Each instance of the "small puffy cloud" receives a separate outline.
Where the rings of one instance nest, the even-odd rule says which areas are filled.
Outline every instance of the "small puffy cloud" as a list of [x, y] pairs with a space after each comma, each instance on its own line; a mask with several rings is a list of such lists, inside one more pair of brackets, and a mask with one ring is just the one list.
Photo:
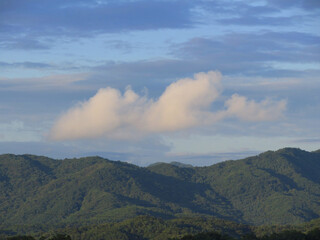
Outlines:
[[97, 94], [91, 98], [86, 102], [82, 103], [78, 106], [69, 110], [68, 112], [61, 116], [54, 126], [51, 132], [51, 137], [56, 140], [65, 139], [76, 139], [100, 137], [122, 126], [135, 123], [140, 113], [140, 109], [142, 110], [145, 106], [146, 102], [131, 90], [127, 89], [123, 96], [119, 91], [112, 88], [105, 88], [99, 90]]
[[280, 117], [285, 109], [286, 105], [284, 101], [276, 102], [272, 102], [268, 100], [258, 103], [235, 94], [225, 103], [226, 109], [222, 111], [211, 111], [211, 104], [219, 97], [221, 86], [221, 74], [218, 72], [211, 71], [207, 73], [201, 73], [195, 74], [193, 79], [189, 78], [181, 79], [169, 85], [158, 99], [150, 99], [145, 96], [140, 96], [128, 87], [123, 95], [119, 90], [110, 87], [100, 89], [95, 96], [71, 109], [60, 117], [55, 123], [49, 135], [52, 140], [66, 140], [105, 137], [112, 138], [133, 138], [153, 133], [157, 133], [172, 132], [204, 125], [213, 124], [217, 121], [227, 117], [236, 117], [242, 120], [249, 121], [266, 121], [275, 120]]
[[286, 108], [286, 101], [284, 100], [277, 102], [267, 99], [259, 103], [252, 100], [248, 100], [246, 97], [238, 95], [239, 94], [234, 94], [230, 99], [226, 101], [225, 106], [226, 104], [227, 110], [223, 113], [227, 116], [234, 116], [242, 120], [247, 121], [270, 121], [278, 119], [282, 117], [283, 113]]

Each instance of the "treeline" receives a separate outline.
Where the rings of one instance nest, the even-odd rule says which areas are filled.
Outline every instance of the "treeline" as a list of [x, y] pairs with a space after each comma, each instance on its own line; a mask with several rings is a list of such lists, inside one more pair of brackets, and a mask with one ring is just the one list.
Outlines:
[[[286, 230], [279, 233], [274, 233], [265, 235], [261, 237], [258, 237], [253, 233], [241, 236], [240, 240], [320, 240], [320, 229], [316, 228], [306, 233], [300, 232], [302, 231], [292, 230]], [[208, 232], [206, 233], [201, 233], [194, 235], [187, 235], [181, 238], [174, 238], [170, 240], [234, 240], [236, 239], [228, 235], [221, 234], [217, 232]]]
[[[317, 228], [305, 233], [295, 230], [287, 230], [277, 233], [268, 234], [260, 237], [258, 237], [253, 233], [248, 234], [240, 236], [240, 240], [320, 240], [320, 229]], [[217, 232], [207, 232], [205, 233], [200, 233], [193, 235], [187, 235], [180, 238], [167, 238], [170, 240], [238, 240], [226, 234], [222, 234]], [[38, 238], [38, 240], [73, 240], [70, 236], [66, 234], [55, 234], [54, 236], [46, 237], [42, 237]], [[8, 237], [7, 240], [37, 240], [35, 237], [29, 236], [15, 236], [11, 237]], [[145, 238], [136, 238], [127, 238], [130, 239], [139, 239], [148, 240]]]
[[50, 229], [38, 226], [37, 228], [27, 228], [19, 227], [19, 229], [24, 229], [24, 231], [18, 231], [18, 229], [11, 229], [4, 230], [0, 225], [0, 240], [89, 240], [99, 240], [103, 239], [114, 240], [165, 240], [172, 239], [177, 240], [200, 239], [210, 239], [233, 240], [237, 239], [248, 240], [275, 240], [279, 239], [312, 240], [320, 240], [320, 219], [316, 219], [310, 222], [299, 225], [250, 226], [219, 219], [205, 217], [183, 218], [166, 220], [149, 216], [138, 216], [138, 217], [115, 223], [106, 223], [94, 225], [82, 226], [59, 226], [51, 226]]
[[148, 239], [163, 240], [175, 237], [182, 237], [188, 234], [196, 234], [202, 232], [208, 232], [214, 230], [237, 238], [242, 235], [253, 232], [250, 226], [236, 223], [211, 217], [186, 217], [166, 220], [150, 216], [139, 216], [134, 218], [119, 222], [107, 223], [82, 226], [59, 226], [50, 226], [51, 228], [43, 226], [32, 227], [24, 226], [18, 226], [15, 228], [5, 229], [0, 227], [0, 240], [4, 239], [8, 236], [23, 235], [30, 235], [37, 239], [52, 231], [69, 235], [73, 240], [85, 240], [112, 239], [117, 240]]
[[[40, 240], [72, 240], [70, 236], [66, 234], [58, 233], [57, 233], [50, 236], [42, 236], [39, 238], [38, 239]], [[10, 240], [38, 240], [35, 237], [31, 236], [26, 236], [28, 235], [22, 236], [23, 235], [19, 235], [17, 236], [8, 237], [5, 239]]]

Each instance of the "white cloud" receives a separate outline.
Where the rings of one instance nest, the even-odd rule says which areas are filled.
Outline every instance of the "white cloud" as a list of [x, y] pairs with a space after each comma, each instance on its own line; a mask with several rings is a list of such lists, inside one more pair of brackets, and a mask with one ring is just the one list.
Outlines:
[[145, 114], [147, 126], [147, 130], [160, 132], [165, 131], [174, 131], [198, 125], [204, 123], [205, 119], [211, 114], [208, 110], [211, 104], [219, 95], [221, 74], [213, 71], [206, 73], [199, 73], [195, 75], [194, 79], [182, 79], [169, 85], [161, 96], [158, 101], [154, 102]]
[[286, 106], [285, 101], [273, 102], [266, 100], [260, 103], [248, 100], [244, 97], [234, 94], [225, 104], [228, 109], [215, 112], [210, 110], [211, 105], [220, 95], [220, 88], [221, 73], [211, 71], [207, 73], [199, 73], [194, 75], [194, 79], [187, 78], [179, 80], [169, 85], [163, 93], [157, 100], [149, 99], [145, 96], [140, 96], [129, 88], [127, 88], [123, 96], [119, 90], [108, 87], [99, 90], [95, 96], [71, 109], [60, 117], [56, 122], [50, 132], [50, 138], [54, 140], [65, 140], [102, 137], [115, 138], [134, 138], [152, 133], [156, 133], [171, 132], [213, 123], [224, 118], [234, 116], [242, 120], [255, 121], [266, 121], [275, 120], [280, 117]]
[[68, 139], [89, 138], [100, 137], [124, 125], [127, 121], [128, 124], [133, 123], [138, 116], [139, 110], [139, 100], [144, 104], [144, 100], [128, 88], [122, 97], [121, 92], [112, 88], [105, 88], [99, 90], [97, 94], [91, 98], [86, 102], [82, 103], [78, 106], [69, 110], [68, 112], [61, 116], [54, 126], [51, 132], [51, 137], [54, 139]]
[[247, 98], [243, 96], [237, 95], [239, 94], [234, 94], [230, 99], [226, 101], [225, 106], [226, 104], [227, 110], [223, 113], [227, 116], [234, 116], [242, 120], [247, 121], [272, 121], [281, 118], [286, 107], [286, 101], [284, 100], [277, 102], [267, 99], [259, 103], [252, 100], [247, 100]]

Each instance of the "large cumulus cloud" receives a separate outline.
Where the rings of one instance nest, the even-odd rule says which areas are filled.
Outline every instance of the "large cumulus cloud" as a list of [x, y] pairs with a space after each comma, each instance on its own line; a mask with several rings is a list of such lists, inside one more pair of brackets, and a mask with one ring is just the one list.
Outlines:
[[265, 100], [261, 102], [256, 102], [245, 97], [235, 94], [225, 102], [225, 109], [219, 110], [212, 110], [212, 103], [221, 95], [221, 74], [218, 72], [211, 71], [207, 73], [199, 73], [195, 74], [193, 79], [189, 78], [181, 79], [169, 85], [158, 99], [151, 99], [146, 96], [140, 96], [128, 87], [123, 94], [118, 90], [110, 87], [100, 89], [93, 97], [86, 101], [79, 104], [62, 115], [55, 123], [50, 132], [50, 138], [54, 140], [66, 140], [105, 137], [114, 138], [132, 138], [139, 137], [154, 133], [161, 133], [178, 131], [205, 125], [210, 125], [225, 118], [234, 117], [244, 121], [270, 121], [275, 120], [281, 117], [286, 107], [286, 101], [275, 101]]

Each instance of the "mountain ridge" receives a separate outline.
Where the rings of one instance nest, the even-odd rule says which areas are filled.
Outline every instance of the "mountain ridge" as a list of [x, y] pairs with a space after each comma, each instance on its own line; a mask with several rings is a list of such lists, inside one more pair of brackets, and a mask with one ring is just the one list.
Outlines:
[[89, 157], [73, 159], [56, 160], [42, 156], [5, 154], [0, 156], [0, 221], [6, 227], [27, 222], [34, 225], [42, 223], [51, 224], [72, 224], [81, 225], [123, 220], [141, 215], [148, 215], [165, 219], [172, 219], [185, 216], [211, 216], [240, 223], [257, 225], [266, 224], [293, 224], [302, 223], [320, 217], [320, 179], [317, 173], [320, 168], [320, 152], [310, 152], [293, 148], [286, 148], [275, 151], [267, 151], [256, 156], [238, 160], [231, 160], [204, 167], [194, 167], [171, 164], [161, 164], [145, 167], [141, 167], [128, 163], [110, 160], [99, 157]]

